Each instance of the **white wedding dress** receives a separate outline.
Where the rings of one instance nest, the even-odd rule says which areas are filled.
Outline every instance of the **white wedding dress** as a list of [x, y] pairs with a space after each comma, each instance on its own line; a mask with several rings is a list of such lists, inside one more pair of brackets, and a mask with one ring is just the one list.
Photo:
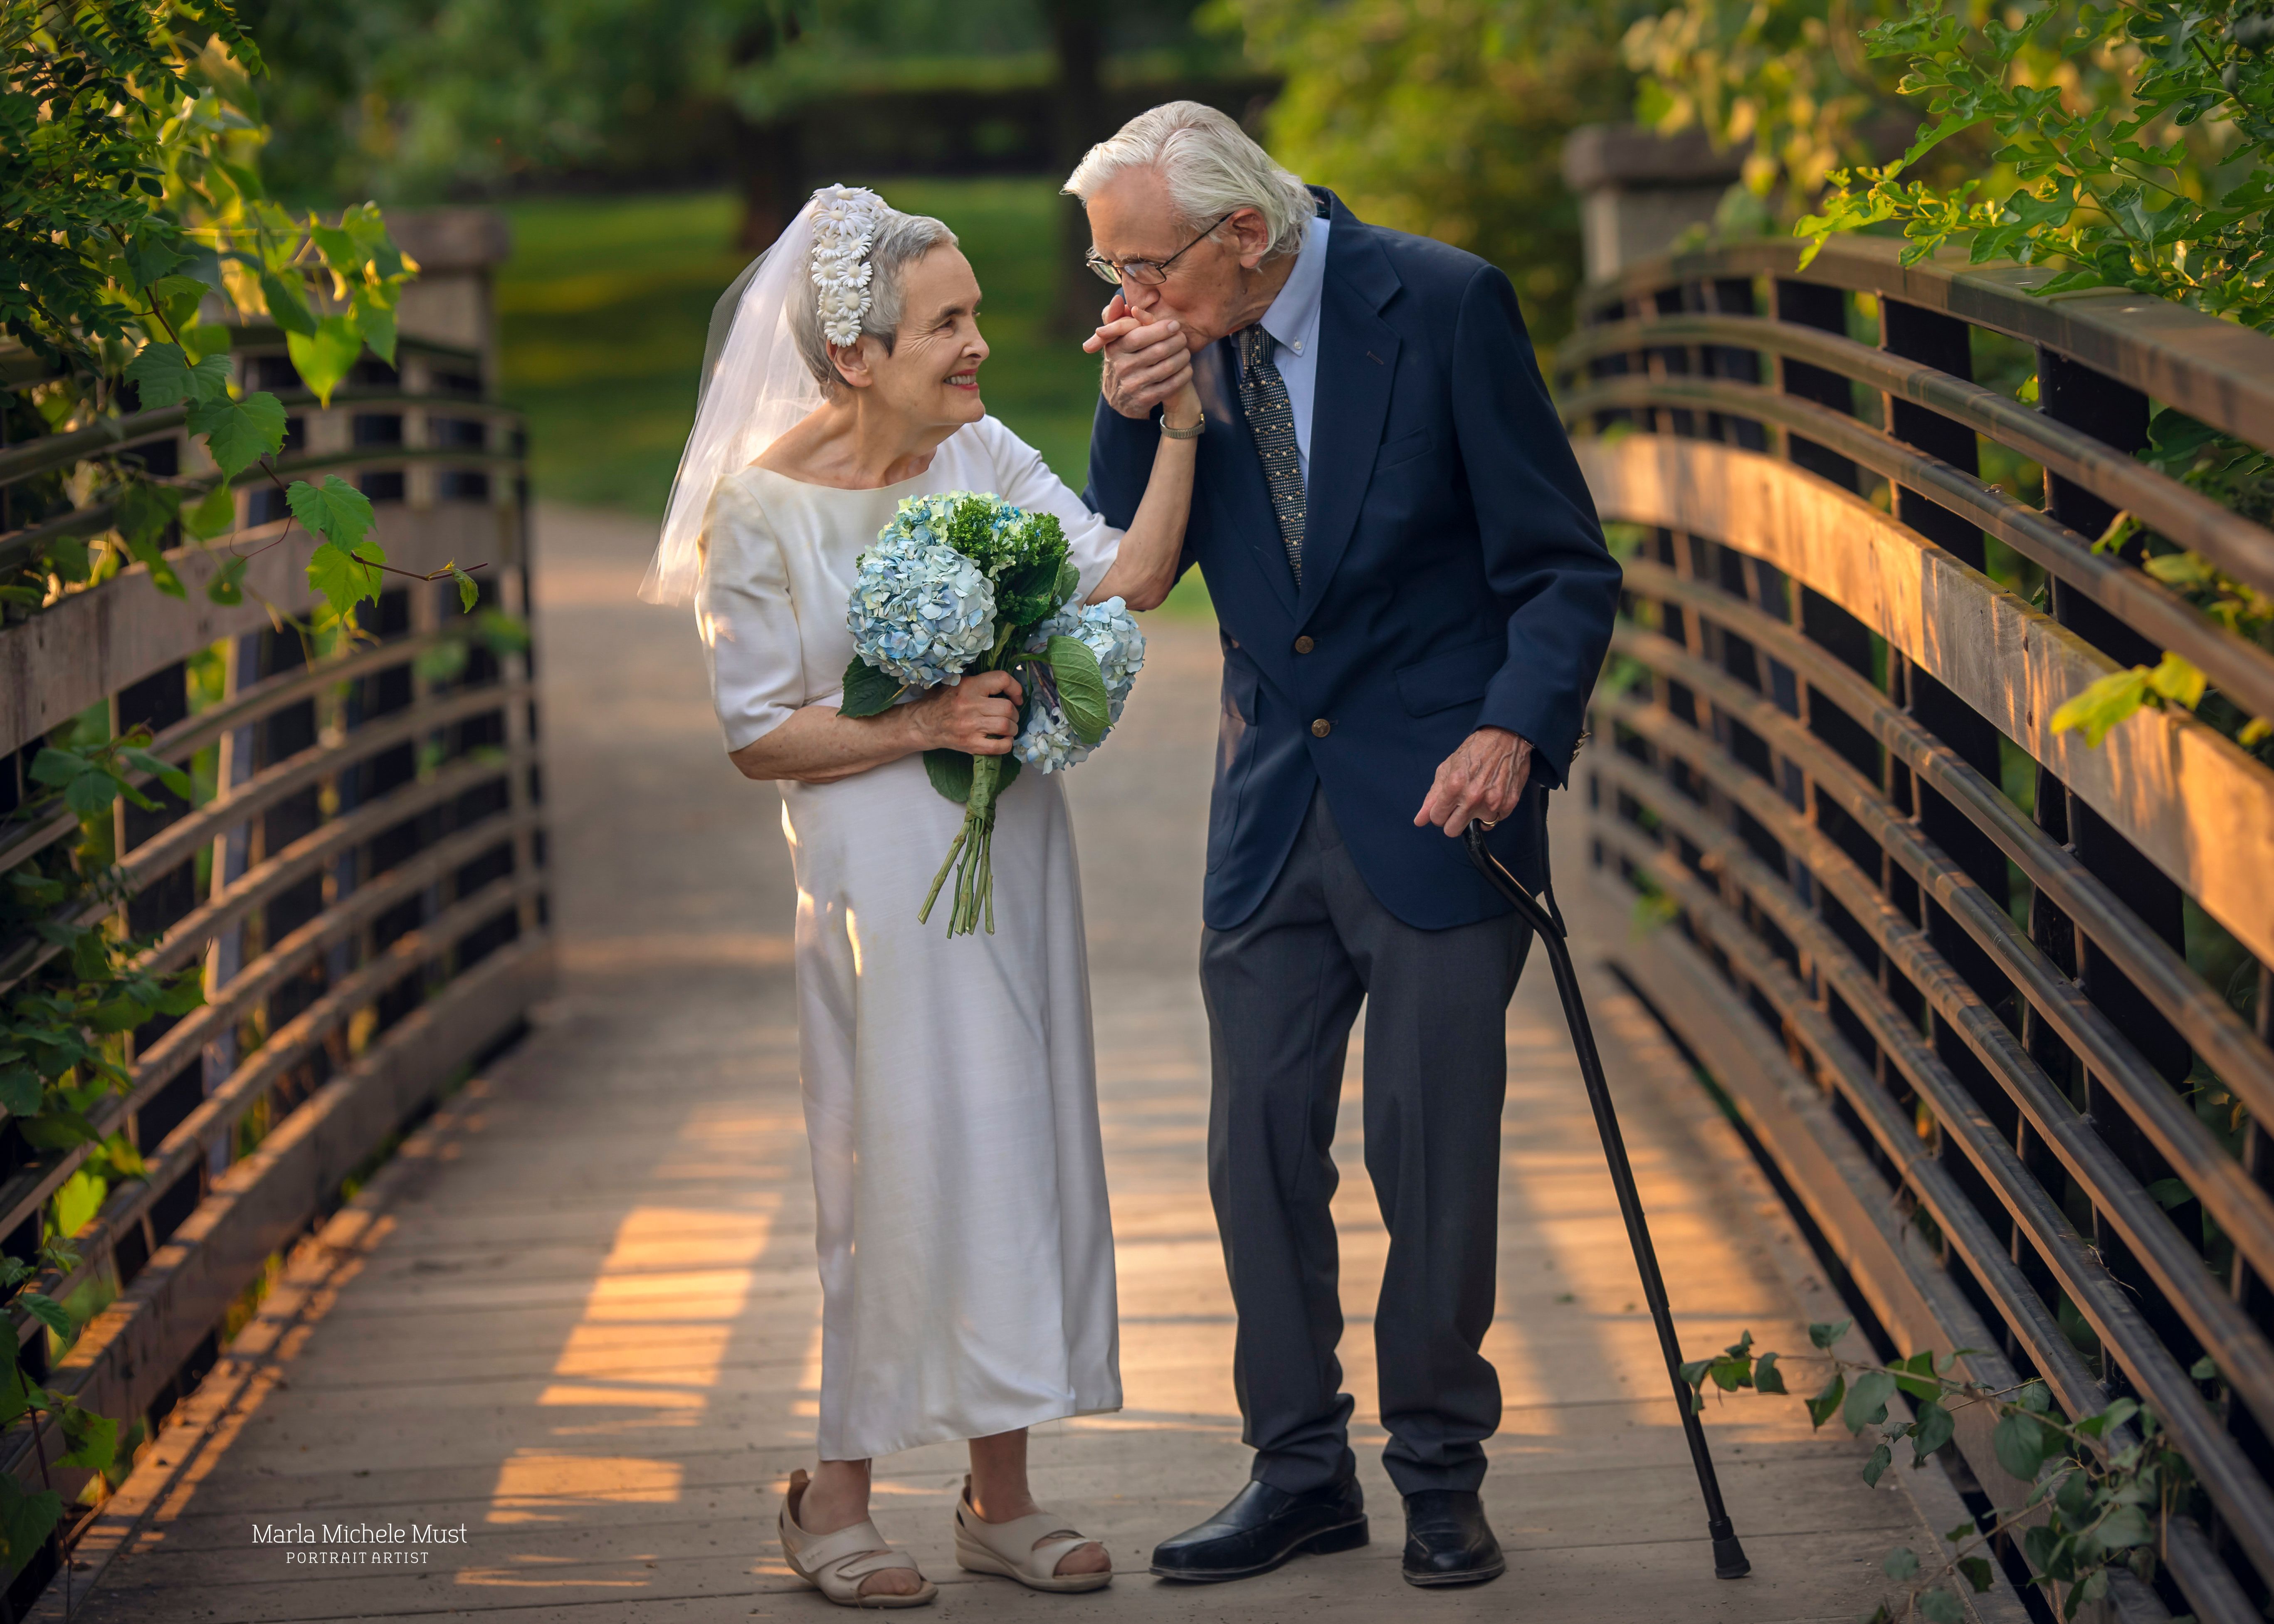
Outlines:
[[[794, 935], [804, 1105], [815, 1178], [824, 1322], [819, 1456], [854, 1460], [1120, 1407], [1114, 1259], [1098, 1124], [1081, 900], [1073, 833], [1058, 778], [1027, 769], [1002, 795], [993, 841], [995, 932], [947, 939], [945, 895], [924, 926], [915, 917], [964, 813], [932, 789], [919, 755], [834, 783], [780, 785], [799, 895]], [[705, 516], [697, 611], [727, 749], [747, 747], [804, 705], [838, 703], [852, 648], [845, 614], [856, 561], [907, 496], [958, 490], [988, 492], [1061, 518], [1086, 597], [1103, 576], [1120, 539], [1015, 436], [990, 417], [952, 435], [921, 477], [878, 490], [847, 491], [810, 485], [754, 466], [720, 480]]]

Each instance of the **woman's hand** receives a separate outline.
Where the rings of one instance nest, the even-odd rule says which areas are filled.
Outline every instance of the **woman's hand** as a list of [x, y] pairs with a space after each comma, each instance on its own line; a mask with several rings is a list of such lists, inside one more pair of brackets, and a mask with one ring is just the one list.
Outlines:
[[1181, 431], [1188, 430], [1200, 422], [1204, 415], [1202, 405], [1191, 373], [1188, 369], [1182, 387], [1166, 402], [1163, 420], [1163, 426]]
[[1020, 683], [1008, 671], [990, 671], [967, 675], [958, 685], [943, 685], [905, 707], [907, 721], [918, 738], [918, 749], [951, 748], [975, 755], [1007, 755], [1019, 731], [1019, 708], [1023, 699]]

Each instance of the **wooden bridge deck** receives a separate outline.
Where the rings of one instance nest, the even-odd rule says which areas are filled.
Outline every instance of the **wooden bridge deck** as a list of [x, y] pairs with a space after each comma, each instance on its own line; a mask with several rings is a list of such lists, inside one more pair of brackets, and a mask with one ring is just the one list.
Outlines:
[[[772, 791], [741, 781], [722, 761], [685, 620], [631, 601], [650, 534], [644, 527], [554, 512], [540, 531], [538, 602], [562, 992], [528, 1041], [468, 1087], [281, 1277], [266, 1309], [175, 1422], [82, 1550], [75, 1600], [96, 1624], [492, 1615], [531, 1624], [829, 1616], [783, 1567], [770, 1534], [780, 1482], [810, 1451], [819, 1345], [787, 952], [791, 893]], [[1355, 1081], [1343, 1122], [1345, 1349], [1376, 1543], [1241, 1585], [1180, 1590], [1139, 1574], [1150, 1543], [1216, 1506], [1245, 1476], [1228, 1366], [1232, 1320], [1203, 1181], [1206, 1048], [1193, 969], [1216, 661], [1212, 634], [1169, 623], [1117, 744], [1072, 779], [1083, 849], [1121, 1288], [1126, 1411], [1044, 1428], [1035, 1447], [1039, 1496], [1106, 1540], [1125, 1575], [1089, 1598], [1042, 1598], [954, 1570], [948, 1531], [959, 1450], [932, 1447], [879, 1462], [878, 1520], [944, 1583], [937, 1617], [1209, 1618], [1844, 1620], [1870, 1606], [1885, 1551], [1962, 1515], [1940, 1480], [1866, 1490], [1850, 1440], [1811, 1434], [1796, 1402], [1747, 1397], [1708, 1416], [1728, 1497], [1756, 1572], [1738, 1584], [1713, 1580], [1693, 1484], [1547, 975], [1536, 964], [1512, 1007], [1500, 1304], [1490, 1344], [1509, 1404], [1484, 1492], [1512, 1562], [1498, 1584], [1423, 1597], [1397, 1580], [1397, 1502], [1379, 1467], [1368, 1324], [1383, 1239], [1361, 1167]], [[1804, 1345], [1801, 1323], [1840, 1312], [1758, 1174], [1638, 1005], [1602, 982], [1593, 996], [1689, 1348], [1705, 1351], [1748, 1327], [1771, 1346]], [[261, 1544], [260, 1528], [398, 1525], [424, 1561], [331, 1561], [344, 1548]]]

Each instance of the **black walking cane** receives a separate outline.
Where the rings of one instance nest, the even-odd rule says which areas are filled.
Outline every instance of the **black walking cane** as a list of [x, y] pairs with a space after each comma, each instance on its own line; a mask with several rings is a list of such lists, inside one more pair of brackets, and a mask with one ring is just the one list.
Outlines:
[[1566, 929], [1554, 896], [1549, 868], [1546, 793], [1535, 793], [1538, 853], [1544, 882], [1544, 909], [1485, 846], [1481, 824], [1471, 822], [1465, 838], [1470, 859], [1487, 882], [1509, 899], [1547, 950], [1648, 1304], [1653, 1316], [1707, 1514], [1717, 1578], [1743, 1577], [1751, 1568], [1725, 1507], [1692, 1395], [1680, 1375], [1683, 1357], [1656, 1256], [1568, 947]]

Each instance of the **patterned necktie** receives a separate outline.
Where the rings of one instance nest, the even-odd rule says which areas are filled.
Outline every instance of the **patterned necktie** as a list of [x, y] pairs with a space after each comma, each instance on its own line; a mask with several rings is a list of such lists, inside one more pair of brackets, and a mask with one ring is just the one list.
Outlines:
[[1275, 341], [1258, 323], [1239, 333], [1241, 371], [1239, 387], [1241, 402], [1265, 476], [1290, 565], [1299, 588], [1302, 578], [1302, 552], [1306, 515], [1306, 498], [1290, 401], [1284, 383], [1270, 357]]

